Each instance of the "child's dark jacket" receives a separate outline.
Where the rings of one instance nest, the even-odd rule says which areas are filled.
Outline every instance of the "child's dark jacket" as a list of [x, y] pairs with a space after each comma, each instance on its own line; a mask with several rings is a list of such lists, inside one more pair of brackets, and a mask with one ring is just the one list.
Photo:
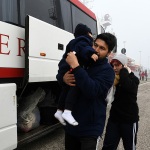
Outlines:
[[70, 67], [66, 62], [67, 53], [71, 51], [75, 51], [76, 53], [76, 55], [80, 64], [80, 66], [84, 67], [85, 68], [92, 64], [93, 62], [92, 58], [91, 57], [92, 55], [96, 53], [94, 49], [92, 47], [93, 43], [93, 39], [91, 37], [84, 35], [86, 36], [80, 36], [70, 41], [66, 48], [66, 51], [64, 55], [63, 56], [63, 57], [59, 63], [59, 68], [57, 76], [56, 74], [56, 79], [58, 75], [59, 77], [59, 74], [65, 74], [68, 70], [69, 72]]
[[82, 65], [87, 66], [89, 62], [93, 60], [91, 58], [92, 54], [96, 53], [94, 49], [92, 47], [93, 43], [93, 39], [90, 36], [86, 35], [84, 36], [80, 36], [70, 41], [66, 48], [66, 51], [63, 57], [66, 58], [68, 52], [73, 51], [77, 52], [76, 53], [76, 55], [81, 66]]

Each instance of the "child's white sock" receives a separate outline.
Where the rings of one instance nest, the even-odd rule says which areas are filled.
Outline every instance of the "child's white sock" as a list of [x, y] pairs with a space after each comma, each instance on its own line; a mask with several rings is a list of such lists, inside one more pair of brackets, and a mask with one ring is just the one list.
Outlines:
[[74, 118], [72, 115], [70, 110], [64, 110], [64, 112], [62, 114], [63, 119], [64, 119], [70, 124], [74, 126], [78, 125], [78, 123]]
[[58, 109], [54, 115], [55, 118], [59, 120], [59, 121], [62, 125], [66, 125], [66, 123], [62, 116], [63, 111], [59, 110]]

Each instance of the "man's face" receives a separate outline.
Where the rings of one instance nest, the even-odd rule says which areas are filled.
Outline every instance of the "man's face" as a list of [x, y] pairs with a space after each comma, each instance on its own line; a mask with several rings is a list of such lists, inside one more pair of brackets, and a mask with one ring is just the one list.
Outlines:
[[98, 39], [94, 42], [93, 46], [93, 50], [94, 48], [97, 53], [99, 57], [99, 59], [102, 59], [106, 57], [111, 53], [109, 52], [108, 51], [108, 47], [106, 43], [104, 43], [106, 42], [100, 39]]
[[120, 71], [123, 67], [123, 66], [119, 61], [115, 61], [115, 60], [110, 64], [112, 64], [114, 71], [116, 75], [119, 75]]

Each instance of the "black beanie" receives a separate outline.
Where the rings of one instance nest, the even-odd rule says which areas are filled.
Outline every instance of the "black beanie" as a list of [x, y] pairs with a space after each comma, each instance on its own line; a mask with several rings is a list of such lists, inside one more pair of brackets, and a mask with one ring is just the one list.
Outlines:
[[86, 34], [91, 33], [92, 35], [91, 29], [85, 25], [80, 23], [81, 24], [79, 24], [76, 26], [74, 34], [75, 38], [79, 36], [88, 35]]

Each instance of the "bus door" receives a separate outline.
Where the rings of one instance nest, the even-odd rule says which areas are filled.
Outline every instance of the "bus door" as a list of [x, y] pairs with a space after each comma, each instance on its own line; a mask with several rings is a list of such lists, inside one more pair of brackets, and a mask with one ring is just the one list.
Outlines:
[[27, 56], [25, 61], [27, 66], [25, 66], [28, 79], [29, 82], [35, 82], [52, 81], [56, 81], [56, 76], [58, 69], [58, 64], [64, 53], [66, 48], [66, 46], [70, 40], [74, 38], [72, 34], [66, 31], [47, 23], [35, 18], [31, 16], [27, 16], [27, 24], [25, 29], [26, 39], [26, 46], [27, 44], [26, 50], [26, 54]]

